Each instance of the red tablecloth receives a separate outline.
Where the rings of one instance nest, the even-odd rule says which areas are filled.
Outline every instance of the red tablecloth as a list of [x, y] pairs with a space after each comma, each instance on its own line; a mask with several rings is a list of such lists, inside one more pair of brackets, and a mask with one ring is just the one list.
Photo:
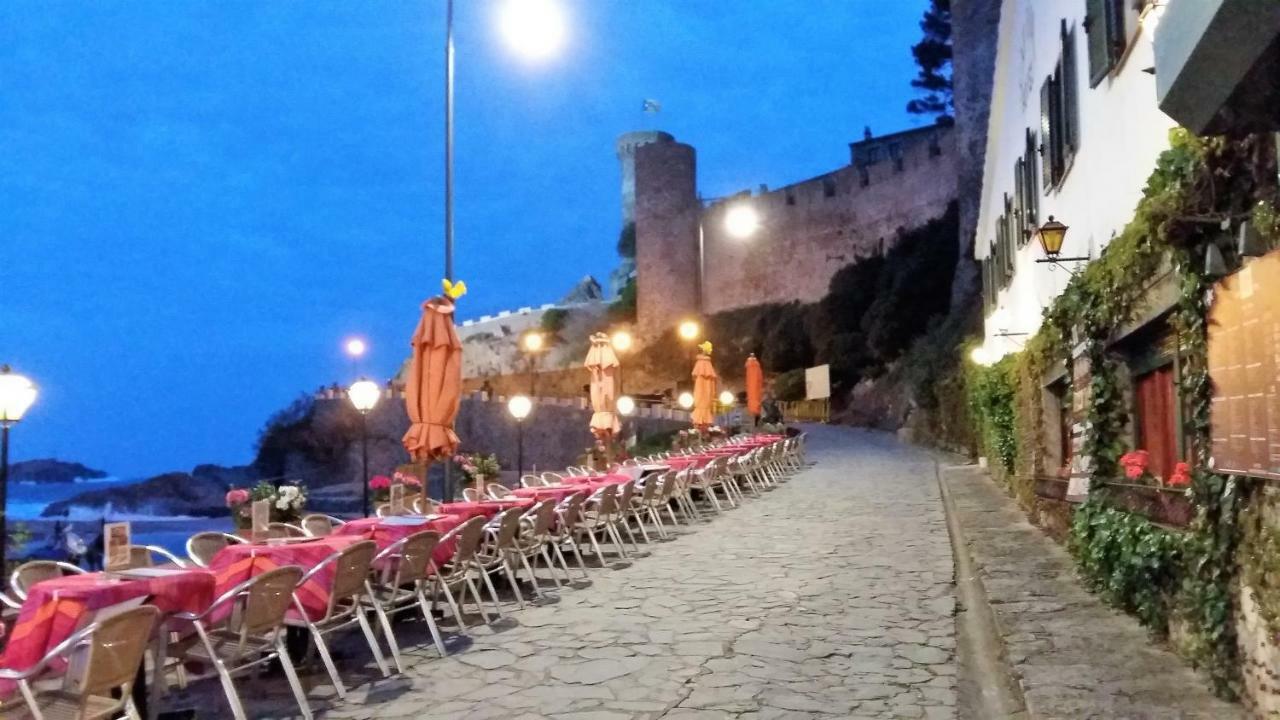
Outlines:
[[[335, 531], [334, 536], [356, 536], [372, 540], [377, 544], [379, 551], [404, 538], [419, 532], [434, 531], [444, 535], [465, 521], [465, 517], [450, 514], [441, 516], [416, 524], [387, 523], [385, 518], [361, 518], [346, 523]], [[433, 560], [438, 568], [451, 559], [456, 548], [456, 540], [439, 543], [433, 554]]]
[[[241, 544], [228, 546], [216, 554], [210, 563], [210, 569], [214, 571], [217, 581], [217, 592], [222, 593], [257, 575], [279, 567], [295, 565], [308, 572], [332, 554], [365, 539], [359, 535], [332, 535], [307, 541], [275, 545], [265, 544]], [[333, 564], [320, 571], [295, 592], [309, 617], [316, 618], [322, 616], [327, 607], [333, 579]]]
[[701, 468], [717, 456], [698, 454], [700, 455], [676, 456], [662, 460], [671, 469], [678, 471], [686, 469], [691, 467], [696, 468]]
[[464, 521], [476, 517], [483, 517], [492, 518], [501, 512], [511, 508], [520, 507], [528, 508], [536, 503], [532, 498], [519, 498], [512, 500], [489, 500], [477, 502], [459, 502], [442, 504], [439, 509], [441, 513], [460, 516]]
[[[96, 611], [142, 597], [165, 613], [204, 611], [215, 598], [215, 578], [213, 573], [202, 569], [187, 569], [182, 572], [162, 577], [127, 579], [96, 573], [63, 577], [40, 582], [31, 587], [0, 662], [0, 667], [19, 670], [29, 668], [46, 655], [48, 651], [88, 623]], [[16, 688], [12, 683], [0, 682], [0, 695], [10, 694]]]
[[519, 497], [532, 499], [536, 502], [550, 500], [559, 503], [576, 493], [590, 493], [589, 485], [573, 484], [544, 487], [514, 488], [513, 493]]

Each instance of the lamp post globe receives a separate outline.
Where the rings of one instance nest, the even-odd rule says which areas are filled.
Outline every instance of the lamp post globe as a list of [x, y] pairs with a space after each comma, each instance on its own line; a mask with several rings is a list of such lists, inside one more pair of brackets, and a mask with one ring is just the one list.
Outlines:
[[619, 352], [626, 352], [632, 348], [634, 340], [632, 334], [626, 330], [617, 330], [610, 336], [610, 341], [614, 349]]
[[678, 397], [678, 403], [680, 407], [686, 410], [691, 409], [694, 404], [694, 397], [692, 393], [686, 391], [681, 393]]
[[524, 351], [528, 353], [536, 353], [541, 351], [545, 346], [545, 336], [540, 332], [532, 331], [525, 334], [521, 340], [521, 346]]
[[509, 412], [516, 421], [517, 425], [517, 479], [523, 475], [523, 422], [530, 414], [532, 407], [532, 401], [528, 396], [516, 395], [509, 399], [507, 406]]
[[721, 405], [728, 407], [733, 406], [735, 402], [735, 396], [730, 390], [725, 390], [720, 393], [718, 398]]
[[631, 396], [622, 395], [616, 401], [615, 406], [618, 413], [625, 417], [632, 415], [637, 407], [635, 401]]
[[744, 239], [750, 237], [756, 233], [760, 226], [760, 217], [756, 210], [751, 205], [740, 203], [730, 207], [725, 215], [724, 222], [725, 230], [732, 236], [739, 239]]
[[351, 385], [348, 391], [349, 398], [355, 408], [364, 415], [370, 412], [376, 405], [381, 395], [380, 387], [373, 381], [363, 378]]
[[566, 33], [566, 24], [563, 10], [559, 3], [549, 0], [508, 0], [500, 9], [499, 24], [501, 33], [509, 46], [518, 54], [530, 60], [543, 60], [555, 54], [563, 44]]
[[677, 331], [679, 336], [682, 340], [689, 341], [695, 340], [699, 337], [701, 330], [699, 323], [694, 320], [684, 320], [678, 326]]

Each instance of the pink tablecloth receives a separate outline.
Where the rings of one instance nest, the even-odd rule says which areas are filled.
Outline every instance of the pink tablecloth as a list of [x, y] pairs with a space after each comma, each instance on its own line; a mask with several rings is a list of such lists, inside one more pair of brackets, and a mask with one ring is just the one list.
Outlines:
[[[69, 576], [40, 582], [31, 587], [0, 662], [0, 667], [22, 670], [32, 666], [42, 658], [54, 647], [89, 622], [96, 611], [142, 597], [165, 613], [204, 611], [215, 597], [215, 578], [213, 573], [200, 569], [186, 569], [181, 572], [161, 577], [126, 579], [99, 573]], [[0, 683], [0, 695], [7, 695], [15, 688], [11, 683]]]
[[[384, 518], [362, 518], [348, 522], [335, 531], [334, 536], [357, 536], [372, 540], [377, 544], [379, 551], [404, 538], [419, 532], [434, 531], [444, 535], [463, 523], [466, 518], [453, 514], [440, 516], [417, 524], [386, 523]], [[456, 540], [439, 543], [433, 554], [433, 560], [438, 567], [449, 561], [452, 557], [456, 548]]]
[[531, 507], [536, 503], [532, 498], [516, 498], [518, 499], [498, 501], [490, 500], [475, 502], [459, 502], [442, 504], [439, 509], [441, 513], [460, 516], [464, 521], [473, 517], [483, 517], [492, 518], [501, 512], [511, 508], [520, 507], [526, 508]]
[[576, 493], [591, 493], [588, 485], [573, 484], [556, 486], [520, 488], [514, 489], [513, 493], [519, 497], [532, 499], [538, 501], [550, 500], [559, 503]]
[[[331, 555], [365, 538], [358, 535], [332, 535], [307, 541], [275, 545], [263, 544], [247, 544], [231, 545], [218, 552], [209, 564], [217, 579], [217, 592], [221, 593], [257, 575], [279, 567], [294, 565], [309, 571]], [[296, 593], [309, 617], [316, 618], [322, 616], [327, 607], [333, 579], [333, 565], [329, 565], [301, 586]]]

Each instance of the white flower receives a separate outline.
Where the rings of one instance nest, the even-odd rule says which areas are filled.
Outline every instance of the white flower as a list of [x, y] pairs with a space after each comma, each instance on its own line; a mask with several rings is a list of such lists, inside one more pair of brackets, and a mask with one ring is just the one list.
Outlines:
[[276, 507], [281, 510], [288, 509], [289, 505], [289, 501], [283, 497], [276, 501]]

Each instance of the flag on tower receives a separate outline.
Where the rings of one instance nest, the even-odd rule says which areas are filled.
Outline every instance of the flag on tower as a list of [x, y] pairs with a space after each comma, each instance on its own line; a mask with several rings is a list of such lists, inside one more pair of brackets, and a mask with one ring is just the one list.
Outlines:
[[646, 113], [658, 113], [661, 109], [661, 105], [657, 100], [651, 99], [643, 99], [642, 111]]

